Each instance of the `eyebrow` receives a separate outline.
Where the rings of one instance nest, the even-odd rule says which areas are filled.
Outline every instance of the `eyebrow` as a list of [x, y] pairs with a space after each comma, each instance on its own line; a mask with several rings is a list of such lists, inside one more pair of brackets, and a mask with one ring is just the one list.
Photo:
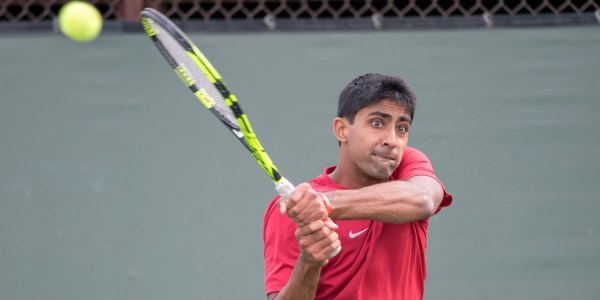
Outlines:
[[[392, 116], [390, 114], [382, 112], [376, 111], [369, 113], [368, 116], [374, 115], [379, 116], [383, 118], [388, 120], [392, 120]], [[402, 116], [397, 119], [397, 122], [405, 122], [412, 123], [412, 121], [410, 117]]]

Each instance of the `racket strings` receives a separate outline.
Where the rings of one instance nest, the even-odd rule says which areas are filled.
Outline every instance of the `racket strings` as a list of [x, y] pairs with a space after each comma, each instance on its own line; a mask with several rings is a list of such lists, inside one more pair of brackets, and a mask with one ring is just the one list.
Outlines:
[[191, 53], [185, 50], [177, 40], [163, 28], [160, 24], [154, 23], [155, 36], [163, 46], [164, 50], [166, 50], [177, 65], [176, 69], [177, 73], [185, 73], [188, 79], [184, 81], [193, 84], [189, 87], [195, 92], [200, 90], [204, 97], [208, 96], [211, 99], [208, 101], [215, 105], [211, 109], [215, 113], [224, 121], [235, 128], [239, 128], [236, 118], [226, 101], [220, 89], [225, 89], [221, 81], [216, 82], [220, 88], [215, 87], [215, 83], [199, 68], [201, 68], [190, 56]]

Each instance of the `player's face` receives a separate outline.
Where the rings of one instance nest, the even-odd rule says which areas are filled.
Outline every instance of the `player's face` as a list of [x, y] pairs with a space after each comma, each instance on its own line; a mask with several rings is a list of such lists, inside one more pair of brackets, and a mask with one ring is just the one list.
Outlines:
[[409, 130], [411, 125], [411, 120], [409, 112], [401, 105], [390, 100], [384, 99], [360, 110], [356, 115], [353, 124], [349, 124], [346, 142], [350, 163], [358, 174], [364, 175], [375, 181], [386, 181], [399, 164], [408, 141]]

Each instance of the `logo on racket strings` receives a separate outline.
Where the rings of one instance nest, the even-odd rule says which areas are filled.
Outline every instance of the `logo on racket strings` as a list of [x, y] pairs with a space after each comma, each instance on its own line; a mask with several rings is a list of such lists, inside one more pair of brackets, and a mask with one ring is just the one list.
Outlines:
[[210, 109], [214, 107], [216, 103], [216, 102], [210, 95], [202, 86], [196, 93], [196, 96], [197, 94], [199, 100], [204, 104], [206, 108]]
[[188, 87], [194, 85], [196, 81], [195, 80], [192, 76], [191, 73], [184, 64], [180, 63], [174, 70], [176, 73], [180, 78]]

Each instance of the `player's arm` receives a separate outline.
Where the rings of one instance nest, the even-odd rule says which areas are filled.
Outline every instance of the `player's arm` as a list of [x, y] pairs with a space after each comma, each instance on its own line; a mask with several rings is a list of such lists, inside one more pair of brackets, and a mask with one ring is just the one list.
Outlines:
[[301, 253], [297, 261], [290, 277], [288, 281], [281, 291], [267, 295], [267, 299], [276, 299], [280, 300], [285, 299], [314, 299], [320, 275], [321, 269], [328, 261], [328, 256], [340, 245], [337, 234], [330, 228], [331, 224], [326, 224], [322, 221], [316, 221], [303, 227], [298, 228], [296, 232], [296, 236], [300, 245]]
[[299, 260], [296, 265], [287, 283], [281, 291], [277, 293], [270, 293], [266, 298], [270, 300], [276, 299], [280, 300], [285, 299], [314, 299], [320, 273], [320, 267], [307, 264]]
[[378, 184], [354, 190], [341, 190], [325, 193], [329, 199], [333, 210], [331, 218], [336, 219], [367, 219], [390, 223], [406, 223], [431, 217], [437, 210], [443, 198], [444, 192], [440, 182], [428, 176], [415, 176], [403, 181], [398, 180]]
[[287, 201], [280, 200], [280, 206], [284, 207], [282, 211], [298, 225], [295, 234], [300, 249], [300, 253], [288, 282], [279, 292], [267, 295], [267, 299], [314, 299], [322, 266], [327, 264], [329, 256], [341, 245], [338, 236], [335, 231], [338, 227], [327, 216], [327, 210], [323, 203], [323, 199], [307, 184], [300, 184]]

